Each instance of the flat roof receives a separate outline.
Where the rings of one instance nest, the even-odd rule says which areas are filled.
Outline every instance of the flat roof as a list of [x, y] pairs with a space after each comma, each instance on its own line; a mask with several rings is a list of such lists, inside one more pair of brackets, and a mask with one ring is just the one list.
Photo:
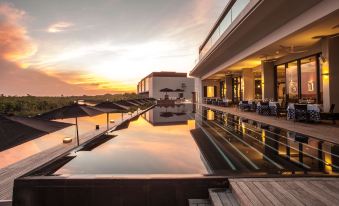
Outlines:
[[168, 71], [163, 71], [159, 72], [153, 72], [148, 75], [145, 77], [141, 79], [139, 83], [145, 79], [151, 77], [187, 77], [187, 73], [174, 72]]
[[146, 77], [187, 77], [187, 73], [170, 72], [167, 71], [163, 71], [159, 72], [153, 72]]

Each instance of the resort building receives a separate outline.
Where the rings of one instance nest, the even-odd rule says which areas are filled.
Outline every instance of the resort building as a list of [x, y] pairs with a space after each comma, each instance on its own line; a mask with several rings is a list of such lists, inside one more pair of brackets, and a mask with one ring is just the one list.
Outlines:
[[[169, 99], [179, 99], [177, 98], [191, 100], [192, 98], [192, 92], [194, 92], [194, 78], [187, 77], [187, 73], [167, 72], [154, 72], [150, 74], [144, 78], [138, 83], [137, 88], [137, 93], [142, 95], [146, 98], [163, 99], [167, 94]], [[159, 91], [167, 88], [169, 92]]]
[[196, 77], [195, 88], [197, 101], [201, 102], [205, 99], [210, 98], [223, 99], [235, 103], [245, 100], [269, 100], [278, 102], [285, 105], [303, 101], [308, 103], [321, 104], [324, 111], [328, 111], [332, 104], [336, 104], [335, 112], [339, 112], [339, 13], [339, 0], [333, 0], [242, 0], [230, 0], [199, 49], [199, 61], [190, 73], [190, 76]]

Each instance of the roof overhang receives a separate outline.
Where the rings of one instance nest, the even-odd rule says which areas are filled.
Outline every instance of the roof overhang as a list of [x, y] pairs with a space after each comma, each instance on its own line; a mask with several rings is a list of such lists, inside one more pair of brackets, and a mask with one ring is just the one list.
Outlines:
[[[204, 78], [217, 68], [221, 70], [220, 66], [228, 60], [240, 53], [277, 30], [286, 24], [290, 21], [321, 2], [334, 2], [334, 0], [276, 0], [274, 1], [266, 0], [251, 1], [250, 7], [245, 8], [244, 13], [240, 14], [238, 19], [235, 20], [210, 50], [198, 63], [190, 73], [190, 76]], [[298, 26], [291, 28], [290, 32], [292, 32], [302, 28], [302, 24]], [[266, 42], [261, 47], [259, 46], [255, 49], [259, 50], [273, 42]], [[312, 20], [304, 19], [304, 24], [308, 24]], [[287, 30], [284, 34], [280, 34], [286, 36], [290, 34]], [[282, 36], [277, 35], [276, 40], [281, 39]], [[329, 11], [325, 10], [324, 13]], [[270, 39], [273, 41], [274, 38]]]

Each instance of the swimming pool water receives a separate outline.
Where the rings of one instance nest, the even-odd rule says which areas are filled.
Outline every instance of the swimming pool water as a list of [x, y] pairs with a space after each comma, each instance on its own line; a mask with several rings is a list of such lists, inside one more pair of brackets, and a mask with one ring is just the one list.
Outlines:
[[89, 151], [78, 151], [75, 157], [56, 171], [53, 175], [90, 175], [94, 174], [125, 175], [153, 175], [176, 174], [223, 175], [238, 176], [258, 176], [277, 175], [281, 176], [300, 175], [337, 175], [339, 167], [339, 145], [319, 140], [315, 138], [302, 135], [286, 130], [221, 112], [212, 110], [202, 107], [196, 107], [190, 104], [184, 104], [171, 107], [163, 107], [157, 106], [143, 114], [137, 119], [130, 122], [129, 127], [112, 133], [117, 136]]

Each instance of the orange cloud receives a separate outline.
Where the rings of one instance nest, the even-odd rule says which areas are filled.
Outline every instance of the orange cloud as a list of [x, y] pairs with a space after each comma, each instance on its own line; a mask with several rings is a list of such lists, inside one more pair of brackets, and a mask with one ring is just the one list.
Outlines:
[[27, 33], [26, 29], [20, 22], [25, 15], [24, 11], [16, 9], [11, 4], [0, 3], [0, 57], [9, 61], [11, 61], [23, 66], [24, 61], [23, 60], [35, 54], [37, 50], [37, 46], [30, 38]]
[[88, 92], [91, 93], [93, 92], [97, 94], [114, 93], [136, 92], [136, 85], [133, 84], [133, 85], [126, 83], [122, 81], [115, 81], [108, 79], [95, 75], [77, 71], [60, 71], [52, 70], [46, 71], [45, 69], [45, 73], [52, 77], [54, 77], [63, 81], [71, 85], [75, 85], [82, 88]]
[[62, 32], [69, 28], [73, 26], [73, 24], [69, 22], [59, 22], [55, 23], [49, 26], [47, 30], [47, 32], [52, 33], [57, 33]]

